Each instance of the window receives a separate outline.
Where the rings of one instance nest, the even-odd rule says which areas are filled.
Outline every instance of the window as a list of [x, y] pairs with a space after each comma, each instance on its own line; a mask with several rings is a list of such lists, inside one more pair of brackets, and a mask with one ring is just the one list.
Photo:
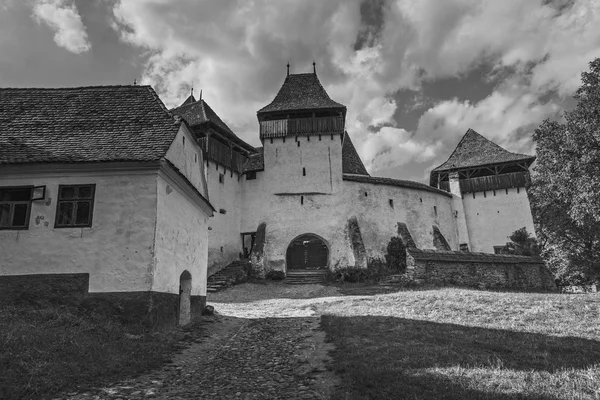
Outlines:
[[366, 192], [364, 192], [364, 196], [367, 197], [368, 195], [368, 193]]
[[320, 142], [322, 140], [322, 136], [320, 135], [318, 135], [319, 139]]
[[460, 251], [468, 252], [469, 251], [468, 244], [466, 243], [461, 243], [459, 246]]
[[389, 205], [393, 210], [394, 208], [394, 203], [393, 199], [389, 199]]
[[0, 188], [0, 229], [28, 229], [31, 204], [32, 187], [28, 186], [26, 187], [10, 187]]
[[197, 153], [194, 154], [195, 158], [194, 156], [195, 160], [195, 163], [197, 163]]
[[90, 184], [86, 185], [59, 185], [57, 207], [57, 214], [55, 224], [55, 228], [64, 227], [91, 227], [92, 223], [93, 207], [95, 191], [95, 185]]
[[505, 244], [504, 246], [494, 246], [494, 254], [508, 254], [508, 249]]
[[300, 147], [300, 141], [297, 141], [297, 147]]
[[185, 138], [183, 135], [182, 139], [183, 147], [185, 147]]
[[250, 171], [246, 173], [246, 180], [252, 180], [256, 179], [256, 171]]
[[220, 172], [219, 177], [219, 183], [224, 184], [224, 174], [221, 174]]
[[435, 206], [433, 206], [433, 208], [435, 216], [437, 216], [437, 207]]
[[303, 176], [306, 176], [306, 170], [303, 166], [302, 172]]
[[220, 209], [219, 212], [221, 214], [226, 214], [226, 210], [224, 209]]
[[301, 196], [301, 205], [305, 204], [304, 203], [304, 196]]

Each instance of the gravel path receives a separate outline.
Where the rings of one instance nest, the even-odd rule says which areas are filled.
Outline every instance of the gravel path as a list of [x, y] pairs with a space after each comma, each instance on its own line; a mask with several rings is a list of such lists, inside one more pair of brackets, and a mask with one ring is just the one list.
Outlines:
[[206, 334], [174, 358], [173, 362], [162, 369], [140, 377], [83, 393], [71, 393], [61, 399], [77, 400], [128, 399], [323, 399], [329, 398], [337, 382], [333, 373], [327, 370], [328, 353], [332, 348], [325, 340], [325, 333], [319, 329], [319, 316], [315, 314], [315, 303], [341, 300], [336, 288], [318, 285], [291, 286], [278, 283], [264, 284], [245, 284], [211, 295], [207, 301], [216, 308], [217, 316], [205, 319]]

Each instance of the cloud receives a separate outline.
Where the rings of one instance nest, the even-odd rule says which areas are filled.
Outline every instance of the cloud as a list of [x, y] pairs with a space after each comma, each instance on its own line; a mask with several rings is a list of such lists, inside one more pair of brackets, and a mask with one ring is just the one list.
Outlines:
[[85, 27], [82, 21], [75, 4], [68, 4], [66, 0], [36, 0], [33, 4], [33, 15], [37, 22], [46, 24], [55, 32], [54, 41], [59, 47], [62, 47], [71, 52], [78, 54], [89, 51], [91, 47]]
[[[461, 134], [471, 127], [513, 151], [531, 151], [531, 142], [527, 135], [543, 118], [555, 116], [560, 112], [559, 100], [572, 94], [579, 84], [580, 73], [596, 55], [600, 44], [600, 3], [591, 1], [541, 0], [446, 0], [392, 0], [371, 2], [368, 8], [361, 0], [254, 1], [142, 0], [120, 0], [113, 6], [114, 25], [124, 41], [149, 51], [143, 82], [154, 85], [169, 106], [176, 106], [185, 98], [191, 85], [203, 89], [204, 97], [241, 137], [258, 145], [256, 111], [271, 101], [284, 79], [286, 62], [291, 61], [293, 73], [312, 70], [311, 61], [316, 59], [319, 78], [333, 99], [348, 105], [347, 127], [359, 152], [372, 172], [412, 162], [435, 162], [448, 156]], [[434, 99], [422, 97], [422, 82], [434, 83], [441, 78], [462, 78], [466, 85], [476, 84], [468, 74], [483, 65], [494, 71], [490, 80], [501, 76], [503, 80], [485, 100], [475, 103], [462, 99]], [[415, 99], [427, 99], [416, 131], [407, 131], [398, 117], [398, 111], [416, 108], [398, 103], [396, 93], [407, 89], [415, 91]]]

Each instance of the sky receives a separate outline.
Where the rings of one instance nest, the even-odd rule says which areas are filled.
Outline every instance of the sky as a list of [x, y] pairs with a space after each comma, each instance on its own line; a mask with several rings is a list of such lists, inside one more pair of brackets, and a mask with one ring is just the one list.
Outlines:
[[260, 146], [256, 111], [271, 102], [284, 80], [288, 61], [292, 73], [311, 72], [314, 59], [318, 77], [332, 99], [348, 106], [346, 128], [371, 175], [426, 182], [431, 169], [445, 161], [469, 127], [510, 151], [534, 155], [533, 132], [545, 118], [558, 119], [575, 105], [572, 97], [580, 83], [580, 75], [594, 58], [600, 57], [600, 0], [141, 0], [0, 0], [0, 87], [50, 87], [143, 84], [152, 85], [168, 108], [180, 105], [193, 89], [210, 105], [238, 136], [255, 146]]

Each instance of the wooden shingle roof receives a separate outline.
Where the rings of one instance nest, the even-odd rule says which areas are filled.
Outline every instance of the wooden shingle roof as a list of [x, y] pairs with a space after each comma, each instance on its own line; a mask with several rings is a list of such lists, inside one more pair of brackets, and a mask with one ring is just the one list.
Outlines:
[[219, 128], [219, 133], [223, 134], [226, 138], [239, 145], [251, 153], [255, 151], [254, 147], [250, 145], [238, 137], [208, 104], [203, 98], [196, 101], [192, 94], [190, 95], [181, 106], [170, 110], [172, 113], [182, 118], [192, 127], [207, 123], [211, 123]]
[[351, 140], [349, 135], [346, 131], [344, 137], [342, 149], [342, 172], [345, 174], [350, 174], [363, 175], [370, 176], [366, 169]]
[[97, 86], [53, 89], [45, 88], [0, 88], [0, 164], [64, 162], [149, 161], [158, 161], [165, 155], [183, 122], [169, 112], [150, 86]]
[[511, 162], [524, 161], [531, 161], [535, 160], [535, 156], [510, 152], [506, 150], [484, 137], [473, 129], [468, 129], [447, 161], [435, 168], [432, 172], [438, 172], [458, 169]]
[[259, 115], [264, 113], [273, 112], [291, 111], [317, 109], [341, 109], [345, 112], [345, 106], [332, 100], [324, 89], [315, 73], [305, 73], [303, 74], [291, 74], [287, 76], [281, 88], [272, 102], [258, 111]]

